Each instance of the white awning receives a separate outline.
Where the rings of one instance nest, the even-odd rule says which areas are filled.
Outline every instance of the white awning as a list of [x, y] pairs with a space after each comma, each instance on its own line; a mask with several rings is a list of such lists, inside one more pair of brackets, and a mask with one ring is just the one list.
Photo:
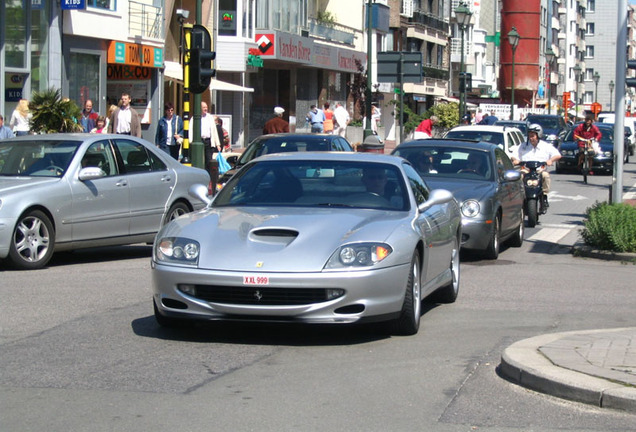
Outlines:
[[176, 80], [181, 81], [183, 80], [183, 70], [181, 64], [177, 62], [169, 61], [164, 61], [164, 73], [165, 77]]
[[216, 79], [212, 79], [209, 88], [211, 90], [222, 91], [245, 92], [254, 92], [254, 88], [245, 87], [238, 85], [221, 81]]
[[[442, 101], [458, 103], [460, 102], [459, 99], [452, 97], [438, 97], [438, 99], [442, 100]], [[476, 108], [477, 106], [476, 104], [472, 103], [465, 101], [466, 107]]]
[[[212, 79], [209, 88], [212, 91], [223, 91], [246, 92], [254, 92], [254, 88], [245, 87], [216, 79]], [[171, 61], [164, 61], [164, 73], [165, 77], [171, 79], [179, 81], [183, 81], [183, 69], [180, 63]]]

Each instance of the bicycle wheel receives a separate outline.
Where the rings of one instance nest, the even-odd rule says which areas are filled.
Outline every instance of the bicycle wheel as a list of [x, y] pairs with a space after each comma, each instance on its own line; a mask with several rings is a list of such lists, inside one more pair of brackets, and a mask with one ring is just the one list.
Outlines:
[[582, 169], [583, 179], [584, 184], [587, 184], [587, 177], [589, 172], [588, 159], [586, 155], [584, 153]]

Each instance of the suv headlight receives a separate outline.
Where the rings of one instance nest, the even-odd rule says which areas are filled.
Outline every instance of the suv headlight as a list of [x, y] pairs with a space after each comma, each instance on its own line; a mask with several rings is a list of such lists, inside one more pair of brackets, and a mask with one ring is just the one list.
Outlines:
[[154, 251], [154, 255], [155, 261], [163, 263], [197, 266], [200, 253], [200, 245], [197, 241], [185, 238], [173, 237], [166, 237], [155, 242]]

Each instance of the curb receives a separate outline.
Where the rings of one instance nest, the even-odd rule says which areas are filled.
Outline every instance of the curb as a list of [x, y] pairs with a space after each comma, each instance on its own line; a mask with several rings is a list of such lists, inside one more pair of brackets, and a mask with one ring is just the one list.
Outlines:
[[574, 257], [583, 257], [599, 259], [611, 261], [618, 261], [636, 264], [636, 253], [622, 252], [617, 252], [595, 249], [589, 246], [582, 244], [575, 244], [571, 250]]
[[514, 343], [503, 352], [499, 369], [501, 375], [510, 381], [532, 390], [570, 400], [597, 406], [603, 408], [617, 409], [636, 413], [636, 391], [632, 388], [600, 378], [556, 366], [539, 351], [541, 347], [571, 335], [577, 335], [606, 332], [609, 330], [591, 330], [593, 331], [560, 333], [537, 336]]

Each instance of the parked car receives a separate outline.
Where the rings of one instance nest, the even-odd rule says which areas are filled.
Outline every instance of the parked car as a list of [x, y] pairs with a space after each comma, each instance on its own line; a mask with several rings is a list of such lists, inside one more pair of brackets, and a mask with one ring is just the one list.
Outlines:
[[[422, 299], [435, 292], [440, 301], [453, 302], [458, 295], [460, 276], [459, 254], [461, 229], [459, 208], [451, 193], [443, 190], [430, 190], [407, 161], [387, 155], [360, 153], [299, 153], [262, 156], [246, 164], [208, 204], [206, 209], [186, 216], [165, 226], [156, 237], [152, 260], [153, 300], [156, 320], [162, 326], [172, 326], [186, 319], [268, 321], [345, 324], [370, 320], [390, 320], [395, 332], [414, 335], [419, 327]], [[205, 187], [201, 185], [191, 193], [206, 201]]]
[[508, 120], [499, 120], [493, 125], [498, 126], [504, 126], [517, 128], [522, 134], [525, 142], [527, 140], [527, 136], [528, 122], [524, 121]]
[[[628, 156], [632, 156], [635, 154], [636, 146], [636, 117], [624, 117], [624, 126], [629, 129], [629, 134], [625, 136], [628, 143]], [[615, 123], [615, 113], [602, 113], [598, 115], [598, 122], [607, 123], [611, 124]]]
[[218, 184], [220, 188], [240, 169], [250, 161], [260, 156], [275, 153], [318, 151], [329, 151], [350, 152], [354, 151], [353, 146], [344, 138], [338, 135], [330, 134], [286, 133], [279, 134], [271, 134], [259, 136], [253, 140], [242, 154], [235, 162], [232, 169], [223, 174], [219, 179]]
[[462, 248], [476, 251], [488, 259], [497, 259], [502, 241], [509, 239], [513, 247], [522, 246], [524, 231], [524, 203], [525, 195], [520, 172], [515, 169], [510, 159], [500, 147], [492, 144], [463, 142], [447, 139], [432, 139], [404, 142], [391, 153], [409, 160], [431, 189], [442, 188], [451, 191], [460, 204], [462, 215]]
[[556, 147], [561, 143], [565, 135], [568, 131], [569, 127], [562, 116], [557, 115], [537, 114], [529, 114], [526, 118], [526, 122], [529, 124], [538, 124], [542, 127], [544, 135], [543, 140], [550, 143]]
[[14, 267], [21, 269], [37, 269], [46, 265], [54, 252], [88, 247], [129, 244], [139, 242], [152, 242], [160, 226], [202, 205], [188, 196], [188, 189], [194, 184], [209, 183], [209, 174], [201, 169], [183, 166], [149, 142], [131, 136], [94, 134], [51, 134], [47, 135], [31, 135], [0, 141], [0, 259], [8, 258]]
[[452, 129], [445, 134], [444, 138], [453, 139], [466, 139], [476, 141], [482, 141], [498, 145], [502, 149], [509, 155], [513, 154], [517, 146], [525, 142], [525, 138], [519, 129], [513, 127], [489, 125], [474, 125], [472, 126], [459, 126]]
[[[602, 135], [601, 141], [599, 143], [601, 150], [601, 154], [597, 154], [594, 158], [592, 169], [593, 172], [606, 172], [611, 173], [613, 169], [614, 137], [614, 125], [609, 123], [595, 123]], [[562, 156], [556, 163], [556, 168], [557, 172], [574, 171], [579, 172], [578, 161], [578, 143], [574, 138], [574, 127], [567, 134], [558, 148]], [[629, 158], [629, 154], [627, 150], [627, 141], [625, 142], [624, 159]]]

